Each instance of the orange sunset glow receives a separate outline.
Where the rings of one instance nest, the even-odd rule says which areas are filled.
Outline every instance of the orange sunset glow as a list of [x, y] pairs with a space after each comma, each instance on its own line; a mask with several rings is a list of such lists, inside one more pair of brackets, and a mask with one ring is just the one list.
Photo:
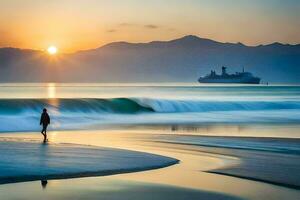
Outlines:
[[300, 5], [300, 0], [90, 0], [0, 0], [0, 200], [67, 200], [71, 199], [106, 200], [289, 200], [300, 200]]
[[[67, 0], [59, 0], [47, 1], [29, 0], [23, 1], [11, 0], [9, 1], [1, 1], [0, 12], [0, 32], [1, 38], [0, 47], [9, 46], [41, 50], [48, 46], [47, 44], [56, 43], [60, 48], [60, 52], [74, 52], [80, 50], [96, 48], [113, 41], [144, 42], [155, 40], [168, 40], [190, 34], [225, 42], [242, 42], [249, 45], [265, 44], [276, 41], [284, 43], [296, 43], [300, 41], [299, 22], [299, 16], [294, 14], [293, 10], [299, 9], [299, 4], [294, 1], [288, 1], [283, 4], [279, 2], [269, 3], [257, 0], [253, 1], [213, 1], [198, 0], [178, 1], [159, 1], [155, 0], [145, 2], [134, 0], [114, 0], [110, 1], [98, 0], [79, 0], [75, 2]], [[243, 13], [243, 17], [235, 17]]]

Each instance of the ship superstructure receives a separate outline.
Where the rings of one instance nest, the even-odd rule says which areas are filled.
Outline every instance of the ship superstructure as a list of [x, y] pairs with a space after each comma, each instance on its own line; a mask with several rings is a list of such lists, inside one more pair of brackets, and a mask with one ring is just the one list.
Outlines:
[[211, 73], [203, 77], [201, 77], [197, 80], [201, 83], [230, 83], [249, 84], [259, 84], [261, 79], [258, 77], [253, 76], [252, 73], [243, 71], [241, 72], [237, 72], [234, 74], [228, 74], [226, 70], [227, 68], [223, 66], [222, 69], [222, 74], [218, 74], [213, 70], [211, 70]]

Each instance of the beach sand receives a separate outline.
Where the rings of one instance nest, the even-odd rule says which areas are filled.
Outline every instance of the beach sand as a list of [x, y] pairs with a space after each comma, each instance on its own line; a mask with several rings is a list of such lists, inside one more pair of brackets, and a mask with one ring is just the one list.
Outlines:
[[[167, 167], [154, 170], [100, 177], [83, 178], [60, 180], [52, 180], [48, 181], [47, 187], [43, 189], [39, 180], [25, 183], [19, 183], [0, 185], [0, 199], [94, 199], [208, 199], [299, 199], [300, 195], [300, 191], [292, 188], [287, 183], [299, 184], [297, 181], [293, 183], [293, 176], [287, 176], [285, 181], [278, 180], [264, 181], [271, 178], [269, 173], [274, 173], [276, 179], [278, 171], [272, 172], [272, 167], [266, 168], [266, 174], [260, 164], [265, 158], [269, 158], [267, 162], [272, 166], [272, 161], [283, 162], [293, 169], [297, 171], [298, 167], [293, 159], [298, 159], [298, 155], [289, 155], [293, 157], [286, 157], [282, 160], [283, 154], [269, 151], [254, 151], [254, 150], [214, 147], [186, 144], [178, 144], [175, 140], [172, 142], [160, 141], [162, 134], [126, 131], [64, 131], [60, 132], [51, 132], [49, 135], [50, 144], [75, 144], [131, 150], [150, 153], [178, 159], [180, 163]], [[38, 142], [42, 137], [37, 133], [14, 133], [12, 134], [1, 134], [1, 139], [12, 140], [22, 142]], [[173, 135], [163, 135], [163, 138], [175, 139]], [[299, 175], [285, 169], [295, 176]], [[278, 182], [285, 182], [281, 186]], [[252, 176], [254, 180], [249, 180]], [[280, 168], [274, 170], [280, 170]]]

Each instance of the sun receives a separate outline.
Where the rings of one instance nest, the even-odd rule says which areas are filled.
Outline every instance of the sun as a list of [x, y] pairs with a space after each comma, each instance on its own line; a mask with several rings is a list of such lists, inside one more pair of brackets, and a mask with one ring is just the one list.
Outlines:
[[47, 50], [50, 55], [54, 55], [57, 54], [58, 50], [57, 47], [53, 46], [49, 46]]

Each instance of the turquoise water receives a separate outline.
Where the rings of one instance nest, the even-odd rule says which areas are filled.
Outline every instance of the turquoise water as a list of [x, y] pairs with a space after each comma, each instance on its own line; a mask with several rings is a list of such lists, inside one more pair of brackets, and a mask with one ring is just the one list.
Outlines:
[[232, 124], [292, 124], [296, 125], [300, 124], [300, 86], [284, 86], [216, 85], [180, 85], [176, 84], [170, 85], [140, 85], [130, 84], [124, 85], [110, 84], [56, 84], [52, 83], [46, 84], [20, 84], [0, 84], [0, 132], [15, 131], [39, 131], [39, 118], [41, 110], [46, 106], [52, 119], [51, 130], [80, 129], [96, 129], [104, 126], [133, 125], [181, 125]]

